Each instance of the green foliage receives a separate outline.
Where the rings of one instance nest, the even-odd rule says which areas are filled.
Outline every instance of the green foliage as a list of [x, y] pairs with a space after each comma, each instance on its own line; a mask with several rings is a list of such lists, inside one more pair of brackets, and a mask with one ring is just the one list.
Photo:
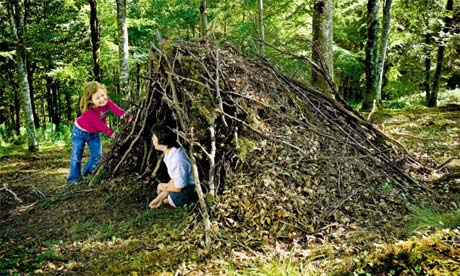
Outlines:
[[403, 108], [413, 108], [423, 106], [426, 101], [426, 99], [424, 95], [420, 93], [421, 94], [415, 94], [408, 96], [401, 97], [394, 100], [382, 101], [382, 104], [384, 108], [396, 109]]
[[460, 210], [458, 209], [451, 211], [445, 210], [438, 207], [420, 206], [410, 206], [409, 209], [410, 213], [409, 217], [409, 221], [406, 227], [406, 231], [415, 231], [421, 229], [443, 229], [445, 228], [450, 229], [455, 229], [456, 227], [460, 227]]
[[458, 89], [450, 90], [442, 91], [442, 92], [438, 94], [438, 106], [441, 106], [451, 104], [456, 104], [460, 103], [460, 88], [456, 88]]
[[354, 53], [349, 51], [345, 49], [339, 48], [334, 53], [334, 71], [342, 77], [348, 77], [354, 79], [359, 80], [364, 72], [364, 64], [361, 58], [358, 53]]
[[[412, 109], [421, 107], [425, 106], [426, 99], [426, 95], [422, 92], [423, 93], [414, 93], [410, 95], [399, 97], [392, 100], [386, 100], [382, 101], [382, 107], [389, 109]], [[438, 97], [438, 106], [441, 106], [451, 104], [457, 104], [460, 100], [460, 89], [459, 88], [452, 90], [444, 90], [439, 92]], [[352, 102], [348, 102], [353, 106]]]
[[349, 99], [347, 102], [352, 108], [356, 110], [360, 110], [361, 108], [362, 103], [361, 102], [354, 99]]
[[237, 149], [237, 155], [240, 159], [244, 159], [246, 157], [253, 151], [257, 148], [256, 145], [256, 143], [246, 138], [241, 137], [238, 139], [238, 143], [239, 147]]
[[[53, 124], [48, 123], [45, 127], [39, 128], [36, 131], [37, 138], [39, 142], [39, 148], [47, 147], [64, 146], [67, 148], [70, 148], [70, 138], [71, 127], [67, 125], [62, 126], [58, 128]], [[12, 152], [17, 150], [18, 146], [22, 148], [27, 148], [27, 133], [24, 127], [20, 129], [20, 135], [16, 135], [8, 132], [8, 131], [3, 124], [0, 127], [0, 156], [6, 155]]]
[[70, 140], [71, 126], [67, 125], [63, 125], [58, 128], [53, 124], [49, 123], [44, 127], [37, 129], [37, 137], [40, 142], [40, 146], [53, 146], [57, 144], [65, 145], [70, 147]]
[[310, 269], [304, 268], [302, 264], [293, 262], [289, 260], [271, 260], [264, 262], [257, 266], [241, 270], [243, 271], [236, 272], [230, 275], [240, 275], [269, 276], [273, 275], [288, 276], [315, 275], [315, 269]]

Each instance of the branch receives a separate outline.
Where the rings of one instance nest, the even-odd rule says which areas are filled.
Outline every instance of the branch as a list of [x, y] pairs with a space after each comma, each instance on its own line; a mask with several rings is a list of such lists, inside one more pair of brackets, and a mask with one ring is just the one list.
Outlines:
[[0, 191], [3, 190], [7, 191], [8, 192], [13, 195], [14, 199], [21, 203], [23, 203], [23, 200], [18, 197], [13, 191], [8, 188], [8, 184], [6, 183], [4, 183], [3, 186], [4, 187], [0, 189]]

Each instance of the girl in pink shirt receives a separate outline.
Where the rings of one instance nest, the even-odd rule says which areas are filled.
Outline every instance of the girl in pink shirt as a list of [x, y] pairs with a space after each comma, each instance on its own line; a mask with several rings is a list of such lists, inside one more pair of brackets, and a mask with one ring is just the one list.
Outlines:
[[[125, 111], [111, 101], [107, 94], [107, 88], [102, 84], [93, 80], [87, 84], [80, 102], [80, 109], [82, 113], [76, 120], [71, 133], [72, 150], [70, 164], [70, 171], [67, 180], [68, 185], [80, 181], [83, 176], [93, 173], [100, 161], [102, 153], [102, 149], [100, 133], [103, 133], [110, 137], [114, 136], [114, 131], [107, 126], [106, 119], [108, 110], [120, 117], [125, 116]], [[84, 148], [87, 142], [90, 152], [90, 156], [82, 172], [81, 170], [81, 164]]]

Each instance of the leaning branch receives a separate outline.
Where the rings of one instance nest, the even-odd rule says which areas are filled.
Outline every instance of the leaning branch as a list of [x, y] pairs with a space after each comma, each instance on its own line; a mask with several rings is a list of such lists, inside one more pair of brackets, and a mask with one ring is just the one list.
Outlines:
[[8, 184], [6, 183], [4, 183], [3, 186], [4, 187], [0, 189], [0, 191], [4, 190], [8, 192], [13, 196], [15, 200], [21, 203], [23, 203], [23, 200], [18, 197], [17, 194], [8, 188]]

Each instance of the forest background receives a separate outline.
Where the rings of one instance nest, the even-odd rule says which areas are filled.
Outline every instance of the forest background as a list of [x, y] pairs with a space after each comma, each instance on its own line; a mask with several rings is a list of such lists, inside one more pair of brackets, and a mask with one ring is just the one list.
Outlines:
[[[261, 55], [282, 72], [306, 83], [311, 83], [334, 97], [342, 97], [355, 109], [366, 112], [373, 107], [397, 109], [412, 108], [427, 115], [432, 121], [431, 110], [419, 107], [443, 104], [441, 95], [449, 97], [448, 102], [456, 103], [460, 93], [459, 3], [452, 0], [442, 1], [273, 1], [104, 1], [6, 1], [0, 2], [0, 66], [3, 73], [0, 77], [0, 159], [13, 164], [18, 146], [32, 152], [44, 149], [45, 155], [36, 158], [47, 161], [39, 171], [58, 162], [61, 175], [67, 161], [69, 129], [79, 113], [78, 105], [83, 85], [90, 80], [99, 80], [108, 86], [111, 98], [125, 109], [135, 108], [137, 102], [146, 96], [149, 71], [149, 57], [152, 45], [172, 44], [179, 40], [190, 41], [205, 38], [222, 44], [230, 43], [251, 59]], [[15, 234], [6, 235], [0, 254], [3, 258], [0, 268], [10, 274], [22, 271], [53, 274], [63, 270], [81, 272], [86, 265], [90, 265], [87, 271], [126, 274], [135, 270], [147, 272], [179, 269], [176, 261], [182, 256], [164, 257], [164, 241], [153, 241], [161, 236], [170, 242], [180, 240], [178, 231], [188, 219], [185, 213], [166, 210], [164, 214], [145, 211], [116, 218], [110, 214], [96, 213], [109, 222], [101, 225], [80, 216], [70, 228], [66, 211], [75, 214], [77, 208], [88, 209], [71, 201], [74, 196], [57, 194], [35, 208], [46, 214], [47, 203], [59, 206], [63, 220], [47, 221], [58, 234], [66, 226], [70, 236], [69, 241], [47, 240], [44, 244], [35, 241], [15, 239]], [[439, 214], [429, 209], [413, 209], [425, 219], [430, 216], [429, 226], [441, 227], [448, 224], [453, 229], [458, 226], [458, 209], [454, 200], [453, 212]], [[128, 268], [116, 260], [122, 260], [127, 253], [112, 251], [95, 261], [95, 256], [102, 251], [123, 245], [137, 253], [144, 247], [159, 247], [158, 255], [130, 256]], [[420, 261], [404, 266], [405, 256], [395, 256], [396, 265], [381, 268], [391, 274], [402, 268], [417, 272], [430, 270]], [[31, 176], [6, 172], [1, 192], [7, 194], [22, 189], [8, 189], [7, 183], [21, 182]], [[337, 262], [331, 246], [320, 249], [314, 259], [330, 254], [334, 271], [341, 271], [345, 263]], [[308, 271], [300, 265], [290, 272], [287, 263], [275, 264], [283, 274]], [[117, 236], [130, 236], [142, 231], [142, 241], [121, 241]], [[441, 239], [453, 239], [452, 247], [458, 246], [458, 228]], [[19, 238], [27, 229], [34, 230], [34, 225], [17, 225]], [[55, 144], [63, 141], [67, 148], [57, 157]], [[59, 183], [52, 183], [49, 193], [53, 193], [62, 188]], [[93, 242], [79, 244], [78, 240], [87, 234]], [[458, 268], [457, 251], [451, 250], [451, 255], [457, 256], [451, 272]], [[316, 74], [321, 71], [326, 72], [329, 84]], [[279, 249], [288, 260], [295, 253]], [[197, 253], [189, 258], [193, 261], [201, 261], [202, 255]], [[357, 264], [355, 273], [366, 275], [364, 269]], [[433, 148], [427, 143], [414, 143], [427, 150]], [[268, 262], [266, 275], [273, 273], [273, 264]], [[237, 259], [251, 265], [246, 256], [238, 255]], [[437, 121], [419, 123], [425, 126], [437, 125]], [[40, 238], [47, 239], [47, 234], [40, 228]], [[35, 156], [24, 158], [34, 164]], [[44, 182], [33, 192], [39, 194]], [[93, 248], [81, 254], [80, 248]], [[99, 239], [107, 243], [103, 246], [97, 243]], [[116, 118], [111, 118], [112, 125], [116, 126]], [[183, 272], [194, 268], [181, 267]], [[458, 118], [454, 115], [443, 122]], [[8, 172], [9, 164], [2, 166]], [[449, 250], [442, 246], [441, 253]], [[159, 223], [150, 225], [152, 219]], [[16, 225], [9, 225], [9, 232]], [[225, 267], [232, 273], [233, 267]], [[177, 225], [170, 220], [179, 220]]]
[[[0, 13], [1, 23], [0, 66], [3, 73], [0, 77], [0, 127], [3, 141], [18, 141], [20, 134], [28, 133], [29, 148], [33, 150], [38, 144], [34, 129], [52, 128], [58, 130], [70, 125], [79, 112], [78, 103], [83, 83], [93, 79], [100, 80], [108, 86], [112, 98], [125, 109], [144, 95], [148, 66], [147, 61], [151, 44], [159, 44], [159, 39], [168, 41], [196, 39], [205, 36], [231, 43], [249, 55], [262, 55], [283, 71], [297, 79], [308, 82], [315, 82], [315, 76], [305, 59], [324, 60], [325, 67], [333, 78], [337, 92], [354, 107], [369, 110], [374, 100], [384, 100], [384, 104], [391, 107], [391, 100], [406, 96], [416, 96], [418, 104], [436, 106], [438, 90], [454, 90], [460, 84], [459, 9], [459, 4], [452, 1], [423, 0], [419, 1], [266, 1], [96, 1], [67, 1], [3, 1]], [[316, 46], [322, 54], [314, 56]]]

